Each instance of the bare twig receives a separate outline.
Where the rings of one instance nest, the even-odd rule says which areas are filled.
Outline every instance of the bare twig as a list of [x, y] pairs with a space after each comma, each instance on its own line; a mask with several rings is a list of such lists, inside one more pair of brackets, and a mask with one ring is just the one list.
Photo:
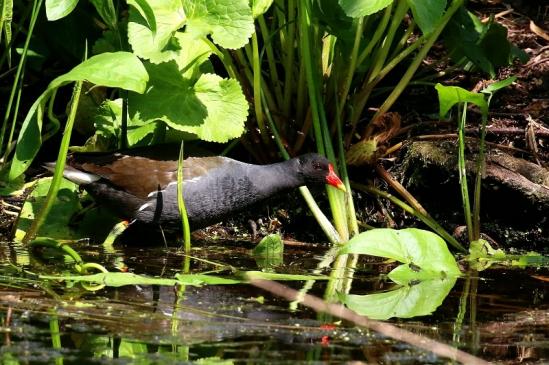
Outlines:
[[415, 209], [425, 216], [430, 216], [427, 212], [412, 194], [409, 193], [400, 182], [399, 182], [386, 170], [382, 166], [378, 164], [376, 168], [377, 173], [394, 189]]
[[301, 293], [291, 288], [273, 281], [252, 278], [249, 282], [252, 285], [284, 298], [289, 301], [293, 301], [299, 299], [302, 305], [309, 307], [318, 312], [326, 313], [346, 320], [356, 324], [376, 331], [386, 336], [432, 352], [436, 354], [465, 364], [476, 365], [486, 365], [491, 363], [445, 344], [400, 328], [391, 324], [371, 319], [360, 315], [340, 304], [329, 303], [315, 296]]

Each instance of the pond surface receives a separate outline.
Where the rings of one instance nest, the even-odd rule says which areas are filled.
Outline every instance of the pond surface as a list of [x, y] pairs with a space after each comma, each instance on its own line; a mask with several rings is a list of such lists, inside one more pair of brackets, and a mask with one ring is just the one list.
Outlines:
[[[0, 354], [3, 364], [182, 364], [192, 362], [203, 364], [297, 364], [301, 363], [340, 364], [352, 362], [374, 364], [445, 364], [449, 361], [426, 351], [339, 320], [319, 315], [304, 306], [290, 311], [288, 302], [247, 284], [173, 287], [153, 285], [134, 285], [90, 291], [84, 289], [81, 284], [54, 280], [38, 282], [31, 272], [61, 274], [69, 265], [53, 265], [48, 253], [30, 256], [26, 249], [5, 242], [0, 249], [3, 264], [0, 275], [0, 300], [2, 343]], [[525, 269], [496, 267], [459, 279], [441, 305], [432, 315], [388, 321], [411, 331], [460, 348], [481, 358], [503, 364], [540, 364], [549, 362], [549, 272], [546, 267]], [[82, 244], [74, 247], [85, 260], [101, 263], [111, 271], [124, 266], [133, 273], [171, 278], [182, 270], [184, 255], [177, 247], [143, 247], [117, 246], [107, 252], [102, 246]], [[228, 263], [239, 270], [260, 270], [250, 253], [253, 244], [246, 242], [194, 242], [190, 271], [203, 273], [218, 270], [211, 262]], [[312, 274], [326, 246], [286, 245], [284, 264], [275, 271], [296, 274]], [[384, 275], [390, 269], [387, 264], [361, 261], [356, 270], [351, 293], [363, 294], [387, 290], [393, 286]], [[326, 283], [318, 280], [309, 293], [322, 297]], [[290, 281], [285, 284], [297, 289], [304, 285], [304, 281]], [[16, 266], [29, 272], [17, 271]]]

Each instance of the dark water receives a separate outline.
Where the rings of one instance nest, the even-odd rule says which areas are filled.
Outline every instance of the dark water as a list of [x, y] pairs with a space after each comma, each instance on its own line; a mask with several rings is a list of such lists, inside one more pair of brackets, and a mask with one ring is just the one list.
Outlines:
[[[191, 363], [214, 364], [299, 364], [341, 364], [355, 361], [366, 364], [445, 364], [449, 362], [429, 352], [338, 320], [321, 317], [303, 306], [291, 312], [287, 302], [246, 284], [176, 288], [169, 286], [134, 285], [89, 292], [78, 283], [37, 280], [31, 273], [70, 274], [70, 264], [53, 265], [48, 253], [29, 255], [28, 250], [3, 243], [0, 252], [3, 264], [0, 275], [1, 346], [0, 355], [3, 364], [180, 364]], [[438, 309], [430, 316], [388, 320], [401, 327], [451, 345], [490, 361], [505, 364], [549, 364], [549, 271], [547, 267], [519, 269], [499, 266], [460, 279]], [[182, 270], [183, 254], [177, 247], [118, 247], [107, 253], [102, 247], [80, 244], [76, 248], [85, 260], [103, 263], [110, 271], [125, 264], [134, 273], [171, 278]], [[196, 243], [192, 255], [207, 261], [191, 260], [191, 272], [204, 272], [218, 269], [211, 262], [230, 264], [238, 270], [259, 270], [250, 254], [251, 244], [243, 242]], [[276, 271], [301, 275], [312, 273], [325, 247], [286, 246], [283, 266]], [[383, 264], [359, 262], [351, 292], [361, 294], [388, 289], [392, 285], [383, 276], [390, 268]], [[318, 281], [309, 293], [322, 296], [326, 283]], [[297, 290], [303, 286], [302, 280], [285, 283]], [[16, 267], [25, 268], [28, 272], [17, 271]]]

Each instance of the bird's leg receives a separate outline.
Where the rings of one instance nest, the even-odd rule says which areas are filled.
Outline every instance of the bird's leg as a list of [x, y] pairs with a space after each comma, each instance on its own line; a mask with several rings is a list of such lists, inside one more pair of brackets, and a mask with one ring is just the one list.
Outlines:
[[97, 207], [97, 205], [94, 201], [72, 215], [69, 220], [69, 226], [72, 227], [78, 226], [78, 223], [81, 222], [85, 215], [92, 209]]

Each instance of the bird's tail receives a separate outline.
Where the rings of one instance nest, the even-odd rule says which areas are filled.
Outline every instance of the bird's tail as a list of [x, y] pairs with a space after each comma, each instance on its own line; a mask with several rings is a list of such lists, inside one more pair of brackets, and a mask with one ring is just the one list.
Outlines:
[[[73, 167], [69, 166], [65, 166], [63, 174], [65, 178], [79, 185], [92, 183], [100, 179], [101, 177], [97, 175], [79, 170]], [[56, 167], [56, 163], [54, 162], [44, 163], [44, 168], [54, 173]]]

